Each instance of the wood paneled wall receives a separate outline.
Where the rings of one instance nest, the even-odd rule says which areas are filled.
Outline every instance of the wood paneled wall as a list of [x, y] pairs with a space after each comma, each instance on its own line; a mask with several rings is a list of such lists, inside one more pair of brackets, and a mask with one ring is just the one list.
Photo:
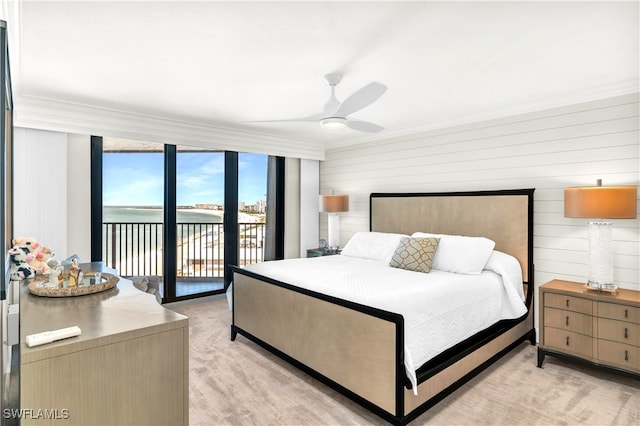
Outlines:
[[[13, 237], [34, 237], [42, 244], [53, 248], [59, 260], [64, 259], [71, 254], [68, 250], [67, 225], [67, 207], [68, 193], [74, 190], [73, 182], [68, 181], [67, 164], [68, 166], [67, 134], [33, 129], [27, 129], [16, 127], [14, 131], [13, 174]], [[74, 157], [72, 161], [86, 161], [82, 158]]]
[[[563, 188], [570, 186], [595, 185], [597, 179], [602, 177], [604, 185], [622, 184], [638, 185], [640, 178], [640, 94], [630, 94], [596, 101], [394, 138], [371, 143], [328, 150], [320, 168], [320, 193], [346, 193], [350, 195], [350, 211], [341, 215], [341, 244], [345, 245], [353, 233], [369, 228], [369, 193], [374, 192], [426, 192], [520, 188], [536, 188], [534, 206], [535, 215], [534, 238], [535, 281], [538, 285], [555, 278], [585, 282], [588, 274], [588, 237], [586, 220], [565, 218], [563, 214]], [[640, 289], [640, 220], [614, 220], [614, 246], [615, 280], [621, 287]], [[326, 239], [326, 214], [320, 217], [320, 236]]]

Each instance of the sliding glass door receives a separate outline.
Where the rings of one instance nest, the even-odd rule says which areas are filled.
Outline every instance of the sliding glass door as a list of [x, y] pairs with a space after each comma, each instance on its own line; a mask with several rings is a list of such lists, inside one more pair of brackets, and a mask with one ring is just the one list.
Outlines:
[[264, 261], [267, 206], [268, 155], [217, 151], [190, 147], [98, 137], [92, 137], [92, 209], [100, 214], [92, 214], [92, 260], [102, 260], [125, 277], [144, 276], [156, 280], [164, 302], [168, 302], [223, 292], [231, 281], [229, 264], [242, 266]]
[[163, 268], [163, 232], [164, 198], [163, 144], [153, 143], [138, 143], [131, 141], [111, 138], [106, 145], [102, 158], [102, 216], [101, 249], [100, 258], [124, 276], [161, 276]]
[[224, 226], [225, 152], [196, 150], [178, 146], [176, 157], [176, 254], [177, 264], [175, 297], [219, 291], [224, 288]]

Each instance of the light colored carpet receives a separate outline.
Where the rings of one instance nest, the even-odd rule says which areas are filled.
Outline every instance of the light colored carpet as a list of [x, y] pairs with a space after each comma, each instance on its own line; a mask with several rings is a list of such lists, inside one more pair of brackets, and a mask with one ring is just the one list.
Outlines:
[[[387, 423], [370, 412], [239, 335], [235, 342], [230, 341], [231, 314], [225, 299], [178, 306], [170, 308], [190, 317], [190, 425], [383, 425]], [[493, 365], [414, 421], [412, 425], [640, 425], [640, 381], [591, 368], [547, 357], [542, 369], [536, 368], [536, 348], [524, 342]]]

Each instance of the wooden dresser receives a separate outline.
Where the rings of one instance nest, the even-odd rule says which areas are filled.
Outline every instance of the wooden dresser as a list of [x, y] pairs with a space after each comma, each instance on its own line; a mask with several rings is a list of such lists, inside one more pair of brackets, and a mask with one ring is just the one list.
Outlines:
[[586, 290], [583, 283], [558, 280], [553, 280], [539, 287], [541, 337], [538, 349], [538, 367], [542, 366], [545, 356], [549, 355], [582, 361], [607, 369], [640, 378], [640, 292], [626, 289], [619, 289], [615, 294]]
[[[120, 279], [116, 287], [97, 294], [63, 298], [38, 297], [29, 293], [26, 284], [21, 284], [20, 301], [20, 394], [21, 424], [107, 425], [188, 425], [188, 355], [189, 319], [159, 305], [154, 296], [137, 290], [128, 279]], [[25, 344], [26, 335], [68, 327], [78, 325], [83, 332], [80, 336], [30, 348]], [[84, 271], [97, 270], [114, 273], [97, 263], [80, 265]]]

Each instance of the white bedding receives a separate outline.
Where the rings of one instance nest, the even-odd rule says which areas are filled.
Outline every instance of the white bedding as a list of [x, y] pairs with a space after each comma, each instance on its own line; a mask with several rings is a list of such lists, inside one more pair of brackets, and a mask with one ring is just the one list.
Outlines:
[[440, 353], [502, 319], [514, 319], [526, 314], [522, 284], [521, 270], [515, 268], [499, 256], [490, 258], [486, 268], [480, 275], [466, 275], [447, 272], [434, 269], [429, 273], [414, 272], [390, 267], [387, 262], [346, 256], [330, 256], [272, 261], [247, 266], [246, 270], [307, 289], [403, 315], [405, 326], [405, 369], [416, 393], [416, 369]]

